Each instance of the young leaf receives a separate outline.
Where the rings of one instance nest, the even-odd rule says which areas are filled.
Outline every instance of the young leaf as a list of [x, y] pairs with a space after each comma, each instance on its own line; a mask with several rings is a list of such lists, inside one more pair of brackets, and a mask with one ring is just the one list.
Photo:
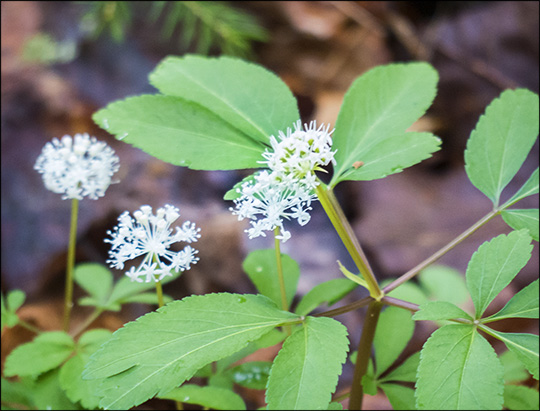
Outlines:
[[162, 399], [168, 399], [185, 403], [201, 405], [206, 409], [229, 410], [245, 410], [246, 406], [242, 398], [237, 394], [230, 390], [213, 386], [200, 386], [192, 384], [185, 384], [163, 395], [158, 396]]
[[488, 318], [490, 322], [494, 320], [499, 320], [507, 318], [539, 318], [539, 280], [537, 280], [525, 287], [512, 297], [508, 303], [498, 312]]
[[272, 364], [271, 362], [263, 361], [254, 361], [243, 363], [235, 367], [228, 371], [233, 381], [238, 384], [248, 388], [261, 390], [265, 389]]
[[283, 347], [275, 359], [270, 372], [266, 394], [268, 409], [284, 410], [289, 409], [326, 409], [331, 401], [331, 394], [335, 390], [342, 367], [346, 359], [348, 348], [347, 330], [341, 323], [329, 318], [323, 318], [307, 317], [302, 327], [298, 328], [284, 343]]
[[524, 386], [509, 385], [505, 385], [504, 396], [504, 405], [506, 409], [513, 410], [539, 410], [539, 400], [538, 391], [532, 388]]
[[539, 380], [539, 336], [537, 335], [525, 333], [504, 333], [490, 329], [490, 334], [504, 342], [508, 349], [514, 353], [525, 366], [535, 379]]
[[93, 263], [85, 263], [76, 266], [74, 272], [74, 281], [91, 296], [96, 306], [105, 306], [112, 289], [113, 282], [113, 278], [112, 274], [108, 268], [101, 264]]
[[261, 295], [247, 295], [220, 293], [201, 296], [191, 296], [178, 301], [174, 301], [154, 312], [144, 315], [114, 333], [112, 338], [98, 351], [92, 355], [82, 377], [88, 379], [102, 378], [100, 407], [106, 408], [123, 409], [138, 405], [157, 394], [164, 395], [188, 379], [198, 370], [209, 363], [226, 357], [242, 349], [249, 342], [257, 339], [277, 326], [299, 319], [296, 315], [279, 310], [271, 300]]
[[[334, 170], [334, 176], [329, 186], [333, 187], [339, 182], [345, 180], [359, 180], [380, 178], [427, 158], [438, 147], [438, 139], [428, 133], [405, 133], [406, 129], [427, 110], [435, 96], [438, 77], [437, 72], [428, 63], [410, 63], [406, 64], [392, 64], [375, 68], [356, 79], [345, 96], [335, 127], [333, 138], [333, 148], [337, 150], [335, 157], [337, 164]], [[361, 160], [365, 164], [357, 168], [352, 165]], [[411, 151], [409, 145], [417, 146], [415, 150]]]
[[479, 319], [491, 302], [512, 280], [526, 264], [530, 258], [532, 249], [531, 239], [526, 230], [514, 231], [507, 235], [502, 234], [487, 242], [483, 243], [473, 255], [468, 265], [466, 273], [466, 280], [476, 311], [476, 318]]
[[71, 402], [61, 387], [59, 381], [59, 369], [56, 368], [41, 375], [35, 380], [25, 380], [24, 383], [31, 394], [35, 409], [40, 410], [79, 410], [83, 408], [78, 404]]
[[411, 388], [396, 384], [385, 383], [380, 385], [380, 387], [384, 392], [388, 398], [394, 410], [416, 410], [415, 401], [415, 394], [413, 389]]
[[93, 329], [83, 334], [77, 343], [78, 348], [75, 355], [70, 358], [60, 369], [59, 379], [60, 385], [68, 397], [73, 402], [79, 402], [87, 409], [98, 409], [100, 397], [95, 394], [99, 385], [99, 380], [82, 380], [82, 374], [85, 365], [88, 361], [90, 356], [106, 341], [110, 338], [112, 334], [109, 330], [101, 329]]
[[431, 301], [420, 305], [420, 310], [413, 315], [413, 320], [417, 321], [420, 320], [431, 320], [429, 321], [447, 320], [455, 318], [463, 318], [473, 320], [472, 317], [460, 308], [453, 304], [445, 301]]
[[8, 292], [5, 299], [2, 293], [0, 296], [1, 300], [1, 321], [0, 330], [3, 330], [4, 326], [13, 327], [19, 323], [19, 319], [16, 313], [17, 309], [25, 302], [26, 294], [21, 290], [13, 290]]
[[165, 162], [194, 169], [219, 170], [259, 167], [264, 145], [247, 136], [213, 113], [195, 103], [177, 97], [160, 95], [143, 95], [111, 103], [105, 108], [94, 114], [93, 118], [96, 123], [120, 139]]
[[26, 294], [21, 290], [16, 289], [18, 290], [13, 290], [8, 293], [6, 297], [6, 303], [7, 309], [11, 312], [15, 313], [17, 309], [21, 307], [23, 304], [26, 298]]
[[[273, 249], [264, 249], [262, 250], [256, 250], [250, 253], [243, 262], [243, 268], [260, 293], [272, 299], [278, 307], [282, 306], [275, 250]], [[297, 262], [289, 256], [285, 254], [281, 254], [283, 273], [287, 300], [289, 307], [296, 292], [297, 285], [300, 274], [300, 270]]]
[[410, 356], [398, 367], [379, 380], [379, 382], [390, 381], [395, 381], [416, 382], [416, 378], [417, 370], [420, 359], [420, 352], [416, 352]]
[[501, 409], [503, 401], [503, 368], [492, 347], [481, 335], [476, 332], [475, 327], [461, 324], [450, 324], [442, 327], [434, 332], [424, 345], [418, 369], [418, 379], [416, 385], [416, 392], [417, 408], [421, 410], [439, 409], [443, 406], [447, 409], [463, 410], [476, 409]]
[[406, 346], [413, 334], [415, 325], [411, 318], [410, 312], [396, 307], [388, 307], [381, 313], [375, 334], [373, 343], [375, 352], [375, 361], [376, 369], [375, 376], [381, 375], [398, 357]]
[[506, 204], [510, 205], [515, 203], [520, 200], [528, 196], [536, 194], [539, 192], [539, 168], [537, 168], [531, 175], [525, 183], [518, 191]]
[[[420, 305], [428, 300], [426, 293], [423, 288], [419, 287], [416, 283], [410, 281], [404, 283], [397, 288], [388, 293], [389, 296]], [[384, 280], [381, 284], [382, 288], [387, 285], [392, 281], [388, 280]]]
[[465, 168], [471, 182], [493, 202], [494, 206], [498, 206], [501, 192], [515, 175], [523, 163], [534, 143], [538, 134], [539, 122], [539, 111], [538, 95], [526, 89], [505, 90], [501, 95], [490, 103], [485, 112], [480, 118], [467, 143], [467, 148], [465, 152]]
[[296, 100], [287, 85], [274, 74], [261, 66], [230, 57], [210, 58], [193, 55], [180, 57], [170, 56], [163, 60], [150, 75], [150, 83], [166, 95], [175, 96], [194, 102], [214, 113], [226, 122], [249, 138], [263, 144], [269, 144], [269, 136], [276, 135], [280, 130], [284, 131], [300, 118]]
[[325, 302], [330, 306], [340, 300], [357, 287], [357, 284], [345, 278], [337, 278], [322, 283], [315, 286], [306, 294], [305, 294], [296, 307], [295, 312], [299, 315], [306, 315]]
[[29, 376], [34, 378], [43, 373], [57, 367], [65, 361], [70, 355], [74, 349], [74, 341], [68, 334], [62, 331], [55, 331], [53, 332], [46, 332], [39, 335], [31, 342], [19, 346], [12, 351], [6, 359], [4, 371], [4, 376]]
[[500, 213], [505, 222], [511, 227], [516, 230], [524, 229], [528, 230], [530, 235], [537, 241], [539, 241], [539, 209], [512, 209], [508, 210], [504, 210]]

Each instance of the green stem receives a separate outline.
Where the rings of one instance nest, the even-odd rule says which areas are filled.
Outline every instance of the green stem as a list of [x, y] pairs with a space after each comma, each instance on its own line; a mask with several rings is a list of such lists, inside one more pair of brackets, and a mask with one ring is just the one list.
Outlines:
[[159, 308], [163, 306], [164, 306], [163, 294], [162, 289], [162, 285], [160, 281], [159, 280], [155, 283], [157, 296], [158, 302], [158, 306]]
[[345, 216], [331, 188], [324, 189], [321, 182], [316, 188], [316, 193], [324, 209], [342, 241], [367, 284], [371, 296], [376, 300], [380, 300], [384, 294], [381, 290], [374, 275], [372, 270], [353, 230]]
[[70, 335], [74, 338], [84, 331], [93, 321], [99, 317], [99, 316], [104, 310], [100, 308], [95, 308], [95, 309]]
[[[156, 291], [158, 302], [158, 308], [159, 308], [165, 305], [164, 304], [162, 286], [161, 282], [159, 280], [155, 282]], [[154, 254], [152, 258], [153, 262], [154, 262], [161, 267], [161, 264], [156, 254]]]
[[349, 407], [350, 410], [361, 410], [362, 408], [363, 393], [362, 378], [366, 374], [370, 357], [371, 357], [371, 349], [380, 313], [383, 305], [380, 301], [372, 301], [368, 307], [358, 348], [357, 357], [350, 394]]
[[428, 258], [407, 272], [382, 289], [385, 295], [412, 278], [425, 268], [436, 261], [453, 248], [498, 214], [499, 214], [501, 210], [500, 208], [492, 211], [485, 216], [476, 223], [453, 240]]
[[72, 199], [70, 232], [69, 241], [67, 263], [65, 289], [64, 314], [63, 319], [63, 330], [67, 333], [69, 329], [70, 315], [73, 304], [72, 300], [73, 298], [73, 274], [75, 258], [76, 240], [79, 199]]
[[274, 228], [274, 240], [277, 269], [278, 278], [280, 291], [282, 309], [287, 312], [288, 308], [288, 304], [287, 300], [285, 284], [284, 280], [283, 271], [282, 261], [280, 249], [280, 241], [277, 237], [279, 234], [279, 227]]
[[29, 323], [19, 318], [18, 323], [21, 326], [38, 335], [42, 333], [42, 331], [36, 327]]
[[[279, 234], [279, 227], [274, 228], [274, 239], [276, 262], [277, 270], [280, 292], [282, 309], [287, 312], [289, 308], [286, 293], [285, 283], [284, 278], [282, 261], [280, 247], [280, 241], [277, 237]], [[283, 327], [289, 337], [292, 333], [292, 329], [290, 325], [286, 325]]]

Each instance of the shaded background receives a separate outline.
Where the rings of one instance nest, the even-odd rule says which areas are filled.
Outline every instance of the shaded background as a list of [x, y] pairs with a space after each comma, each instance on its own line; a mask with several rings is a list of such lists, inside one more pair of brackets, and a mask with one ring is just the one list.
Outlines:
[[[238, 222], [228, 209], [233, 204], [222, 199], [225, 192], [251, 171], [195, 171], [167, 164], [113, 138], [93, 123], [90, 115], [112, 101], [143, 93], [157, 92], [148, 82], [148, 75], [165, 56], [200, 52], [200, 36], [182, 45], [183, 28], [181, 22], [164, 39], [162, 32], [171, 4], [154, 20], [150, 20], [146, 1], [134, 4], [122, 30], [122, 41], [106, 28], [97, 37], [83, 18], [91, 6], [73, 2], [2, 2], [1, 65], [2, 291], [18, 288], [27, 292], [27, 303], [20, 311], [24, 319], [46, 329], [60, 329], [70, 209], [70, 202], [45, 189], [40, 176], [32, 167], [45, 142], [65, 134], [88, 132], [111, 145], [120, 158], [119, 184], [112, 185], [103, 199], [80, 201], [77, 261], [106, 263], [108, 247], [103, 240], [123, 210], [133, 211], [146, 203], [156, 208], [168, 203], [180, 207], [181, 219], [194, 221], [203, 231], [198, 244], [200, 262], [176, 281], [165, 286], [164, 291], [175, 298], [218, 291], [256, 292], [241, 268], [242, 259], [252, 250], [273, 246], [270, 238], [247, 239], [246, 221]], [[524, 87], [539, 93], [539, 2], [245, 2], [227, 2], [231, 8], [250, 14], [266, 33], [243, 50], [245, 56], [278, 74], [298, 98], [302, 120], [335, 123], [343, 97], [354, 79], [373, 66], [399, 61], [427, 60], [440, 74], [439, 92], [430, 111], [414, 125], [415, 129], [430, 131], [443, 138], [442, 149], [426, 161], [401, 173], [370, 182], [343, 182], [335, 191], [380, 279], [397, 277], [428, 257], [489, 212], [492, 203], [469, 182], [464, 170], [463, 153], [468, 136], [487, 105], [506, 88]], [[304, 228], [291, 223], [292, 237], [282, 249], [299, 262], [302, 271], [298, 289], [300, 296], [322, 281], [340, 277], [336, 259], [352, 269], [353, 265], [319, 204], [315, 204], [311, 221]], [[482, 242], [511, 229], [498, 216], [439, 261], [464, 273], [469, 258]], [[495, 312], [516, 292], [538, 277], [538, 243], [530, 262], [487, 312]], [[94, 324], [115, 329], [152, 308], [131, 303], [119, 313], [105, 314]], [[538, 140], [525, 164], [502, 196], [506, 198], [521, 186], [538, 164]], [[358, 342], [363, 311], [339, 316], [349, 328], [353, 347]], [[538, 332], [533, 320], [501, 322], [501, 331]], [[418, 351], [434, 325], [419, 323], [407, 354]], [[380, 396], [366, 398], [366, 408], [388, 409], [389, 404]], [[18, 335], [2, 349], [3, 356], [14, 345], [33, 337], [16, 327]], [[520, 208], [538, 207], [538, 195], [520, 201]], [[339, 389], [347, 389], [353, 371], [347, 365]], [[351, 302], [367, 294], [357, 289], [343, 302]], [[219, 56], [224, 49], [215, 43], [206, 54]], [[74, 322], [84, 318], [88, 311], [76, 308]], [[29, 43], [45, 33], [53, 40]], [[254, 406], [260, 406], [261, 396], [252, 392]], [[75, 297], [83, 295], [76, 287]]]

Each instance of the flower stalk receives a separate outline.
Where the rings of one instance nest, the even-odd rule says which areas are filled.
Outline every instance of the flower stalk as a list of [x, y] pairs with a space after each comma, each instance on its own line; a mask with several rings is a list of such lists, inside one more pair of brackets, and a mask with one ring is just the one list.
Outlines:
[[79, 200], [73, 197], [71, 208], [71, 219], [69, 240], [66, 271], [65, 294], [64, 306], [63, 325], [63, 330], [67, 333], [69, 329], [70, 315], [73, 304], [72, 300], [73, 298], [73, 273], [75, 260], [76, 238], [77, 231], [78, 209]]

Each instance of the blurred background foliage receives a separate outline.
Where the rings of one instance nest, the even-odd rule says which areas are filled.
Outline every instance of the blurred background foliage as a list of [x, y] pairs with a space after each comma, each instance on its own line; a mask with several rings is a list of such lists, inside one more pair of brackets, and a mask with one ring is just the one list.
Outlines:
[[[95, 40], [101, 36], [110, 36], [116, 43], [123, 43], [133, 24], [134, 14], [145, 15], [149, 24], [159, 31], [163, 42], [176, 38], [179, 54], [189, 51], [205, 55], [212, 51], [248, 59], [253, 57], [252, 43], [256, 41], [263, 42], [268, 39], [268, 31], [257, 22], [255, 17], [224, 2], [210, 1], [164, 1], [142, 2], [116, 1], [91, 1], [87, 2], [73, 2], [85, 8], [79, 20], [79, 26], [84, 39]], [[27, 41], [24, 51], [24, 58], [30, 62], [39, 62], [44, 64], [65, 63], [75, 59], [78, 53], [78, 47], [74, 40], [58, 41], [50, 33], [38, 33]]]

